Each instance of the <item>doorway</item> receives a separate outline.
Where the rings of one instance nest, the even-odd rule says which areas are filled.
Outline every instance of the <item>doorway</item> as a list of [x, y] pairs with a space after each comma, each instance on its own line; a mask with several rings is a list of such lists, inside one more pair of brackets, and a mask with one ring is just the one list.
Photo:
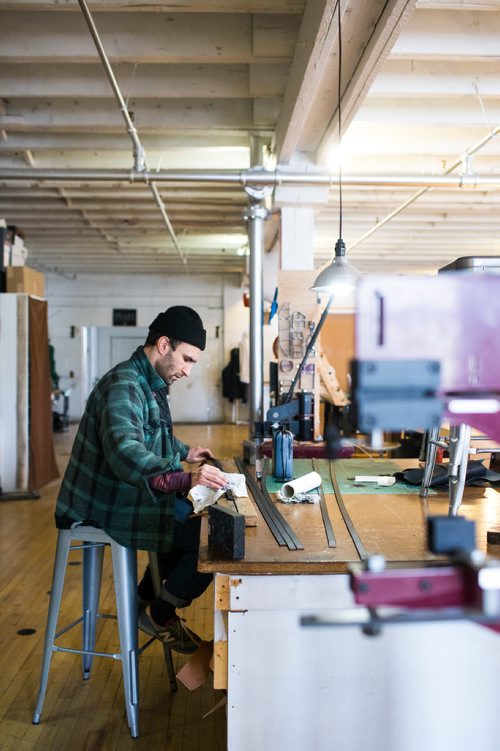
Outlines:
[[[212, 309], [197, 305], [196, 308], [203, 320], [207, 333], [207, 342], [205, 351], [201, 353], [199, 361], [193, 368], [189, 377], [176, 382], [170, 390], [169, 399], [174, 423], [215, 423], [223, 421], [223, 403], [221, 385], [221, 376], [223, 364], [222, 312], [220, 308]], [[99, 378], [118, 363], [129, 358], [137, 347], [145, 342], [148, 332], [147, 327], [92, 327], [87, 336], [87, 371], [88, 395]]]

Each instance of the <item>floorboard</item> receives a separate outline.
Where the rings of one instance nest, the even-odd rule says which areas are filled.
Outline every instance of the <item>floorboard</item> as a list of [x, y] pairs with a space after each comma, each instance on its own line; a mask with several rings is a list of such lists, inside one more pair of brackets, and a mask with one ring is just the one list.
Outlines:
[[[95, 658], [90, 679], [84, 682], [81, 675], [81, 657], [72, 654], [54, 653], [41, 723], [35, 727], [31, 722], [38, 690], [43, 642], [56, 538], [53, 514], [60, 480], [42, 488], [40, 500], [0, 502], [0, 748], [4, 751], [129, 751], [223, 751], [226, 747], [226, 720], [224, 708], [202, 718], [221, 698], [222, 692], [213, 690], [210, 682], [190, 693], [181, 683], [176, 694], [170, 691], [161, 645], [154, 643], [140, 658], [140, 738], [131, 739], [125, 718], [120, 663], [108, 659]], [[219, 459], [241, 454], [242, 441], [249, 435], [245, 425], [197, 425], [177, 425], [176, 436], [191, 445], [210, 446]], [[81, 612], [81, 565], [70, 565], [67, 570], [59, 627], [74, 620]], [[212, 640], [213, 592], [212, 586], [184, 612], [188, 625], [205, 639]], [[101, 612], [115, 612], [110, 556], [106, 552], [100, 605]], [[105, 620], [100, 623], [98, 634], [99, 650], [118, 650], [118, 637], [115, 621]], [[54, 435], [59, 468], [62, 474], [67, 462], [76, 427], [71, 425], [69, 432]], [[63, 636], [65, 645], [78, 647], [80, 633], [78, 628]], [[178, 670], [187, 658], [175, 655], [175, 666]], [[146, 554], [139, 553], [139, 571], [146, 565]], [[17, 634], [20, 629], [35, 629], [35, 634], [24, 636]], [[82, 553], [73, 553], [70, 560], [76, 560]]]

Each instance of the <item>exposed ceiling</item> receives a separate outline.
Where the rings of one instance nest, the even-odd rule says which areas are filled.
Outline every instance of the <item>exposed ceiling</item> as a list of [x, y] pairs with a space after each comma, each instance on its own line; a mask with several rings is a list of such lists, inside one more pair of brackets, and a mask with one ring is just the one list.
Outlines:
[[[346, 0], [341, 2], [342, 27], [343, 233], [350, 259], [362, 271], [430, 272], [462, 255], [494, 255], [500, 251], [500, 144], [493, 134], [500, 123], [500, 1]], [[0, 216], [23, 230], [32, 265], [69, 274], [84, 272], [184, 271], [183, 254], [190, 272], [241, 271], [244, 267], [246, 193], [239, 183], [158, 180], [157, 185], [182, 252], [176, 248], [148, 186], [140, 181], [95, 180], [76, 174], [76, 170], [131, 170], [134, 164], [130, 138], [77, 0], [11, 0], [0, 3]], [[328, 260], [339, 231], [337, 74], [338, 70], [338, 3], [326, 0], [96, 0], [88, 5], [145, 151], [149, 172], [242, 173], [259, 162], [285, 170], [333, 173], [328, 203], [316, 205], [315, 264]], [[465, 171], [462, 187], [428, 187], [438, 175], [449, 173], [454, 186]], [[66, 170], [65, 179], [57, 179], [47, 170]], [[461, 162], [466, 151], [480, 145], [473, 156]], [[395, 217], [372, 233], [394, 211]], [[269, 227], [278, 227], [276, 211]]]

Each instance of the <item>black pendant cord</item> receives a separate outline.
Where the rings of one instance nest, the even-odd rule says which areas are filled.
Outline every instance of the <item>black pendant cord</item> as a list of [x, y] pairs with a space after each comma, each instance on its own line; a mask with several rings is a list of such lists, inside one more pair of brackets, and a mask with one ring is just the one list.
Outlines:
[[235, 457], [234, 460], [240, 472], [244, 475], [249, 486], [256, 504], [271, 532], [280, 546], [287, 546], [289, 550], [303, 550], [304, 548], [302, 544], [284, 518], [276, 508], [265, 487], [265, 479], [267, 475], [268, 467], [268, 461], [266, 460], [263, 465], [263, 472], [262, 483], [260, 486], [240, 458]]
[[[328, 546], [332, 548], [336, 548], [337, 544], [327, 506], [326, 501], [322, 487], [320, 486], [318, 490], [320, 498], [320, 509], [325, 530]], [[312, 463], [313, 471], [317, 469], [313, 458]]]
[[269, 460], [266, 458], [263, 464], [261, 481], [261, 490], [267, 502], [272, 509], [275, 517], [278, 520], [282, 530], [287, 546], [291, 549], [303, 550], [305, 548], [283, 516], [276, 507], [271, 498], [267, 490], [267, 479], [269, 468]]
[[341, 90], [342, 68], [342, 32], [340, 0], [338, 0], [338, 41], [339, 51], [338, 74], [338, 137], [339, 159], [339, 238], [342, 239], [343, 207], [342, 184], [342, 167], [341, 148], [342, 126], [342, 117], [341, 104], [342, 94]]
[[342, 495], [340, 490], [334, 469], [334, 463], [330, 460], [329, 465], [330, 476], [337, 502], [345, 524], [349, 532], [361, 560], [366, 560], [368, 557], [367, 551], [363, 545], [360, 538], [355, 529], [354, 525], [343, 501]]

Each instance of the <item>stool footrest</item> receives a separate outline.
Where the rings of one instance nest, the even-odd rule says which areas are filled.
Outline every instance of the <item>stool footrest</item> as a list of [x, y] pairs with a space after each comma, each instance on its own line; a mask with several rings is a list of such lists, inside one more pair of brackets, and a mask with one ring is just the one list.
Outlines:
[[[55, 634], [54, 640], [58, 638], [65, 633], [69, 631], [69, 630], [83, 622], [84, 619], [82, 615], [80, 617], [65, 627]], [[96, 613], [96, 618], [117, 620], [117, 615], [113, 614], [108, 614]]]
[[80, 616], [80, 617], [71, 623], [66, 626], [55, 634], [54, 636], [54, 640], [58, 638], [76, 626], [83, 622], [83, 616]]
[[52, 648], [52, 652], [65, 652], [83, 655], [87, 655], [103, 657], [108, 657], [112, 658], [116, 660], [122, 660], [122, 655], [119, 653], [110, 653], [79, 649], [66, 647], [62, 647], [54, 645]]
[[138, 654], [141, 655], [152, 643], [157, 641], [156, 637], [151, 637], [149, 640], [138, 649]]
[[84, 543], [76, 545], [70, 545], [68, 551], [69, 552], [80, 550], [90, 549], [91, 548], [106, 547], [110, 543], [102, 542], [103, 543], [95, 542], [91, 542], [87, 543]]

